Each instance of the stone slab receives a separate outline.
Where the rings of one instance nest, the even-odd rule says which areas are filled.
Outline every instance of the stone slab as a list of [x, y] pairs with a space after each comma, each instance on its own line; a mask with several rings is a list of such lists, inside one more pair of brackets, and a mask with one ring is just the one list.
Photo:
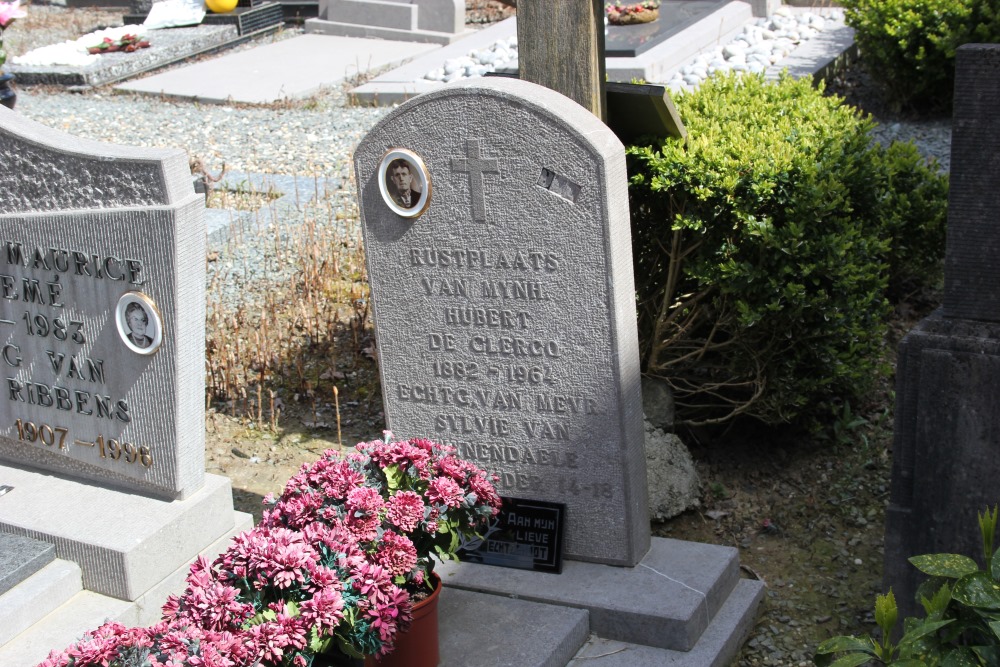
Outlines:
[[5, 644], [66, 602], [82, 589], [82, 573], [78, 565], [69, 561], [56, 559], [17, 586], [0, 596], [0, 647]]
[[516, 665], [520, 667], [563, 667], [588, 639], [588, 614], [585, 610], [548, 605], [444, 587], [440, 596], [439, 611], [441, 667], [494, 667], [502, 665]]
[[240, 38], [235, 25], [204, 25], [198, 26], [146, 31], [151, 47], [131, 53], [118, 52], [101, 55], [95, 62], [83, 67], [53, 66], [20, 66], [8, 61], [5, 67], [22, 84], [51, 84], [84, 87], [98, 86], [128, 78], [231, 43]]
[[[162, 606], [168, 595], [180, 593], [183, 589], [192, 558], [135, 601], [128, 602], [86, 591], [79, 591], [81, 570], [72, 563], [55, 561], [71, 568], [65, 589], [53, 596], [54, 608], [28, 628], [6, 643], [0, 640], [0, 665], [7, 667], [34, 667], [54, 649], [62, 649], [78, 639], [85, 631], [94, 629], [107, 620], [115, 620], [129, 626], [148, 626], [160, 621]], [[234, 512], [234, 528], [199, 553], [210, 561], [227, 548], [235, 535], [252, 527], [252, 515]], [[0, 598], [1, 604], [19, 589], [15, 590]], [[67, 590], [71, 597], [65, 599]], [[75, 583], [71, 577], [75, 572]]]
[[5, 593], [44, 567], [55, 559], [55, 547], [51, 544], [23, 536], [8, 533], [0, 532], [0, 595]]
[[[462, 456], [498, 474], [500, 494], [567, 504], [566, 558], [634, 566], [649, 547], [649, 526], [626, 174], [622, 145], [607, 126], [571, 100], [543, 87], [512, 79], [488, 78], [454, 85], [415, 99], [384, 117], [364, 138], [354, 156], [388, 427], [400, 437], [427, 437], [454, 444]], [[386, 181], [390, 159], [404, 149], [424, 165], [420, 200], [407, 217], [393, 201]]]
[[185, 500], [168, 501], [112, 490], [62, 477], [0, 465], [0, 477], [15, 488], [0, 501], [0, 530], [30, 537], [54, 544], [59, 558], [77, 562], [82, 567], [84, 586], [89, 590], [125, 600], [135, 600], [201, 550], [233, 528], [232, 496], [229, 478], [206, 474], [204, 487]]
[[351, 90], [356, 103], [386, 106], [400, 103], [418, 94], [441, 88], [443, 84], [422, 79], [427, 72], [441, 66], [445, 60], [464, 56], [472, 50], [486, 48], [500, 39], [506, 39], [516, 35], [516, 22], [512, 17], [481, 30], [477, 30], [459, 40], [417, 57], [404, 64], [376, 77], [370, 81]]
[[790, 54], [767, 69], [764, 77], [769, 80], [776, 80], [785, 69], [794, 78], [814, 77], [816, 79], [826, 79], [833, 75], [845, 61], [856, 56], [857, 48], [854, 39], [854, 29], [844, 24], [843, 14], [839, 14], [834, 18], [828, 19], [828, 26], [813, 38], [803, 43]]
[[563, 572], [559, 575], [463, 563], [444, 563], [436, 568], [447, 586], [499, 595], [508, 595], [525, 600], [584, 609], [589, 612], [591, 631], [604, 638], [680, 651], [689, 651], [695, 647], [740, 581], [737, 549], [661, 538], [654, 538], [646, 556], [636, 567], [626, 568], [571, 561], [565, 561]]
[[115, 90], [216, 103], [238, 102], [247, 103], [269, 103], [285, 99], [300, 99], [374, 69], [398, 64], [408, 59], [436, 48], [432, 43], [396, 42], [307, 34], [248, 50], [229, 54], [145, 78], [116, 85]]
[[[184, 590], [187, 576], [194, 556], [136, 599], [128, 609], [117, 616], [117, 620], [129, 626], [147, 626], [158, 622], [162, 615], [161, 610], [169, 595], [178, 594]], [[205, 548], [199, 551], [197, 555], [202, 556], [211, 562], [220, 554], [228, 548], [235, 536], [253, 528], [253, 515], [240, 512], [232, 512], [233, 525], [231, 529]]]
[[658, 19], [649, 23], [627, 26], [607, 25], [605, 31], [605, 53], [607, 57], [618, 57], [633, 58], [706, 18], [729, 1], [727, 0], [664, 0], [660, 6]]
[[744, 642], [752, 630], [764, 593], [765, 586], [761, 581], [741, 580], [715, 618], [690, 651], [675, 651], [605, 639], [593, 635], [569, 663], [567, 667], [725, 667], [732, 664]]
[[0, 665], [7, 667], [34, 667], [48, 656], [51, 650], [61, 650], [81, 638], [84, 633], [97, 627], [106, 621], [115, 618], [130, 606], [130, 602], [107, 597], [91, 591], [83, 590], [46, 616], [31, 628], [23, 632], [6, 644], [0, 647]]

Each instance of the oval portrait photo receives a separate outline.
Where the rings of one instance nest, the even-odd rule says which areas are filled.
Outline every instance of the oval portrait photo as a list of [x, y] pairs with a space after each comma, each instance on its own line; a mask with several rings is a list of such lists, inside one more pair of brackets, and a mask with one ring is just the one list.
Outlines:
[[162, 342], [162, 323], [158, 309], [152, 299], [139, 292], [127, 292], [120, 298], [116, 308], [115, 320], [120, 337], [127, 347], [134, 352], [144, 355], [151, 355], [158, 350]]
[[415, 218], [425, 212], [430, 202], [431, 188], [431, 179], [421, 158], [408, 149], [394, 148], [386, 152], [380, 163], [378, 175], [379, 185], [383, 199], [390, 209], [402, 217]]

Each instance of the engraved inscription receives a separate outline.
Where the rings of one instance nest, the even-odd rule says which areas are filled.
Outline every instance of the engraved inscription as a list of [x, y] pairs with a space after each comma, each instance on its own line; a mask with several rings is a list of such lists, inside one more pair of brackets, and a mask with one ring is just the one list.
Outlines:
[[459, 268], [466, 268], [474, 270], [490, 270], [499, 269], [507, 271], [511, 270], [555, 272], [559, 267], [561, 258], [558, 253], [535, 250], [509, 252], [465, 249], [409, 248], [408, 255], [412, 267]]
[[[28, 244], [12, 240], [0, 241], [0, 272], [0, 294], [0, 308], [5, 309], [3, 323], [12, 325], [8, 338], [0, 347], [0, 367], [8, 368], [8, 375], [0, 380], [9, 406], [13, 411], [28, 410], [28, 416], [14, 420], [13, 429], [4, 431], [8, 438], [27, 447], [44, 448], [71, 455], [82, 447], [93, 448], [99, 458], [148, 468], [152, 466], [152, 454], [149, 445], [137, 445], [107, 433], [108, 428], [124, 428], [133, 422], [135, 416], [126, 396], [116, 396], [108, 389], [116, 369], [113, 361], [88, 354], [92, 341], [98, 334], [95, 323], [77, 312], [66, 312], [82, 304], [65, 302], [66, 287], [81, 282], [104, 281], [122, 284], [123, 289], [146, 284], [143, 260], [110, 254]], [[59, 415], [83, 415], [93, 421], [96, 433], [71, 434], [69, 426], [51, 425], [48, 421], [60, 419]]]
[[[513, 494], [532, 494], [555, 486], [561, 494], [606, 499], [615, 495], [610, 483], [583, 483], [572, 475], [548, 481], [530, 471], [538, 467], [578, 470], [581, 455], [571, 449], [584, 430], [574, 420], [600, 419], [605, 412], [600, 401], [579, 387], [560, 384], [570, 375], [559, 370], [572, 367], [574, 347], [561, 338], [562, 326], [554, 327], [546, 311], [553, 295], [563, 293], [556, 286], [563, 263], [562, 254], [542, 248], [481, 249], [443, 244], [439, 246], [412, 246], [406, 249], [406, 261], [418, 271], [414, 294], [428, 303], [445, 301], [447, 305], [437, 307], [439, 327], [425, 332], [427, 358], [423, 377], [393, 383], [393, 400], [434, 409], [429, 425], [436, 437], [458, 447], [461, 455], [498, 473], [500, 490]], [[539, 185], [568, 200], [575, 201], [580, 186], [554, 173]], [[482, 175], [470, 173], [470, 183]]]

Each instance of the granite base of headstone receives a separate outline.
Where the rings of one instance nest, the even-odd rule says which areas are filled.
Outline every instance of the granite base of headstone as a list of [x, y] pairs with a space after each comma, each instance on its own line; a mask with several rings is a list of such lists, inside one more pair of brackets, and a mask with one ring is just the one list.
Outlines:
[[976, 514], [1000, 503], [1000, 384], [1000, 269], [996, 259], [1000, 246], [1000, 121], [996, 111], [1000, 104], [1000, 45], [964, 45], [957, 56], [943, 307], [912, 329], [899, 346], [891, 492], [886, 522], [884, 588], [892, 588], [903, 615], [917, 615], [921, 608], [914, 599], [918, 585], [926, 578], [906, 560], [911, 556], [934, 553], [961, 553], [982, 562], [982, 546]]
[[[741, 580], [736, 549], [650, 538], [646, 467], [624, 149], [611, 130], [579, 105], [551, 90], [515, 79], [489, 78], [449, 86], [406, 102], [379, 122], [356, 148], [355, 164], [388, 427], [399, 437], [426, 437], [454, 445], [461, 456], [497, 474], [500, 495], [565, 505], [565, 560], [560, 574], [471, 563], [441, 566], [442, 579], [449, 589], [462, 589], [470, 611], [514, 597], [519, 603], [585, 611], [587, 633], [655, 653], [664, 665], [677, 658], [690, 665], [722, 664], [734, 655], [753, 622], [763, 591], [763, 582]], [[585, 647], [573, 615], [547, 629], [551, 648], [518, 665], [560, 665]], [[535, 617], [527, 612], [503, 633], [508, 644], [537, 636]], [[490, 622], [464, 641], [478, 647], [496, 643], [496, 627]], [[446, 611], [441, 623], [444, 646], [465, 622]], [[492, 664], [480, 655], [444, 663], [471, 666]]]
[[56, 558], [0, 594], [0, 663], [6, 667], [29, 667], [109, 618], [135, 624], [155, 621], [168, 594], [181, 591], [188, 563], [199, 554], [213, 555], [223, 549], [230, 536], [250, 526], [250, 517], [234, 512], [229, 479], [204, 473], [204, 381], [205, 255], [204, 198], [193, 191], [187, 157], [181, 151], [119, 147], [75, 138], [0, 108], [0, 465], [0, 532], [31, 539], [20, 550], [38, 541], [51, 545]]
[[340, 36], [447, 44], [473, 33], [465, 25], [465, 3], [460, 0], [413, 0], [407, 3], [396, 0], [319, 0], [318, 17], [305, 20], [305, 32], [310, 33]]

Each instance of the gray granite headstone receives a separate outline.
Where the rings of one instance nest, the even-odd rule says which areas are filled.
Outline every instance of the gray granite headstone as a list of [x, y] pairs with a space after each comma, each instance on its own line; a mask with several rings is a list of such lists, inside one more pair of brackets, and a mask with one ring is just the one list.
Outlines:
[[[567, 558], [634, 566], [650, 547], [639, 368], [624, 150], [613, 133], [583, 108], [553, 91], [518, 80], [490, 79], [448, 87], [411, 100], [388, 115], [366, 136], [354, 155], [380, 358], [387, 424], [400, 437], [427, 437], [457, 445], [462, 456], [498, 474], [502, 495], [567, 503]], [[395, 202], [388, 158], [409, 150], [414, 163], [422, 160], [427, 175], [413, 178], [424, 186], [407, 209]]]
[[913, 597], [924, 576], [906, 561], [911, 556], [930, 553], [962, 553], [982, 561], [976, 513], [1000, 503], [1000, 324], [1000, 270], [996, 259], [1000, 246], [1000, 60], [1000, 45], [965, 45], [958, 50], [951, 162], [944, 305], [907, 335], [900, 346], [897, 370], [897, 401], [890, 504], [887, 512], [884, 586], [893, 588], [903, 614], [914, 615], [920, 610]]
[[0, 108], [0, 402], [0, 459], [168, 499], [186, 497], [201, 487], [204, 476], [204, 254], [203, 199], [193, 192], [188, 161], [182, 151], [126, 148], [77, 139]]

